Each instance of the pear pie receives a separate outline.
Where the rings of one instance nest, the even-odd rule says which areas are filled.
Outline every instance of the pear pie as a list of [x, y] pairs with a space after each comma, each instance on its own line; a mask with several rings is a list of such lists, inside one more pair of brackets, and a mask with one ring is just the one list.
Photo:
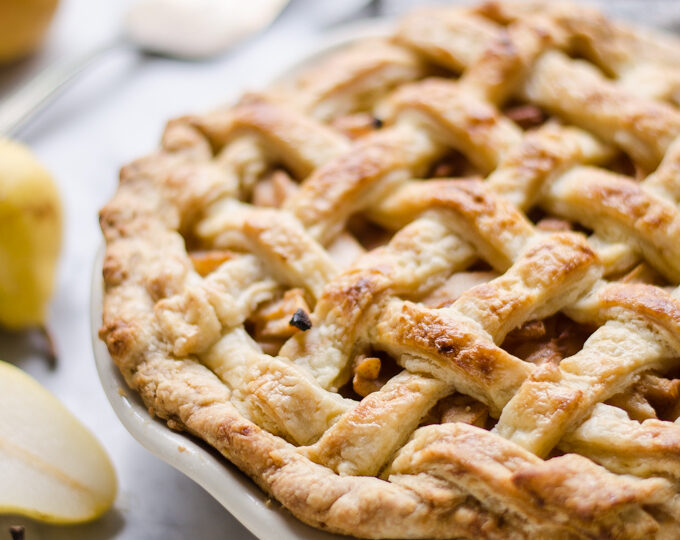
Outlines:
[[680, 199], [680, 39], [610, 21], [585, 6], [537, 1], [423, 9], [404, 18], [389, 37], [361, 40], [326, 55], [273, 87], [243, 96], [236, 105], [168, 122], [159, 151], [122, 168], [118, 192], [100, 213], [106, 243], [102, 337], [125, 378], [155, 416], [213, 446], [302, 521], [330, 531], [367, 538], [573, 539], [680, 539]]

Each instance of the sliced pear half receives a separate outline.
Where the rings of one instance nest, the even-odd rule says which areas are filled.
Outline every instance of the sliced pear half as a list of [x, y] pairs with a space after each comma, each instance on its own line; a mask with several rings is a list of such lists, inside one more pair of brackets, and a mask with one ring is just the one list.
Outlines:
[[53, 523], [76, 523], [95, 519], [111, 507], [116, 496], [117, 482], [113, 467], [105, 451], [95, 438], [55, 397], [32, 378], [16, 367], [0, 361], [0, 513], [14, 513]]

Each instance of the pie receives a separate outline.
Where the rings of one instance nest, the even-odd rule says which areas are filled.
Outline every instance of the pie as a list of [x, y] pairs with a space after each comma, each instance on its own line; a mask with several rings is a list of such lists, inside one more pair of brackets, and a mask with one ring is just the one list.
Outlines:
[[678, 38], [613, 22], [582, 5], [535, 1], [424, 9], [406, 16], [389, 38], [364, 39], [338, 50], [264, 91], [246, 94], [236, 105], [169, 121], [159, 151], [122, 168], [118, 191], [100, 213], [107, 246], [103, 270], [105, 290], [101, 336], [129, 385], [140, 394], [151, 414], [213, 446], [302, 521], [330, 531], [367, 538], [680, 538], [680, 288], [680, 42]]

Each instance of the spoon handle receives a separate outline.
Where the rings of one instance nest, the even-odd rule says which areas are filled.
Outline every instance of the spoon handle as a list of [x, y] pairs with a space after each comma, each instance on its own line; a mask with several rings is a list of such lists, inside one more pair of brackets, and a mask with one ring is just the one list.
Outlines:
[[119, 45], [119, 39], [104, 43], [86, 52], [55, 63], [46, 68], [16, 90], [0, 103], [0, 136], [15, 137], [25, 125], [71, 82], [105, 53]]

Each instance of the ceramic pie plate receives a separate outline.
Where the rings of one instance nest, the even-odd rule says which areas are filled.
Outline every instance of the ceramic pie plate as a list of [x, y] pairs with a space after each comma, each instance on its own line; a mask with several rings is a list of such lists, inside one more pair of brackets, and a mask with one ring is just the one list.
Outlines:
[[[103, 289], [102, 270], [104, 251], [103, 244], [98, 251], [94, 265], [91, 288], [90, 320], [94, 356], [98, 374], [105, 393], [118, 418], [130, 434], [149, 451], [199, 484], [252, 533], [261, 540], [296, 540], [303, 538], [310, 540], [339, 540], [347, 537], [320, 531], [301, 522], [277, 502], [266, 495], [245, 475], [209, 445], [187, 434], [170, 430], [162, 420], [152, 418], [137, 393], [128, 387], [123, 377], [111, 358], [105, 345], [98, 337], [98, 331], [101, 325]], [[388, 34], [389, 20], [373, 20], [354, 23], [335, 30], [324, 38], [313, 54], [284, 70], [275, 80], [284, 80], [312, 62], [336, 49], [362, 38]]]

